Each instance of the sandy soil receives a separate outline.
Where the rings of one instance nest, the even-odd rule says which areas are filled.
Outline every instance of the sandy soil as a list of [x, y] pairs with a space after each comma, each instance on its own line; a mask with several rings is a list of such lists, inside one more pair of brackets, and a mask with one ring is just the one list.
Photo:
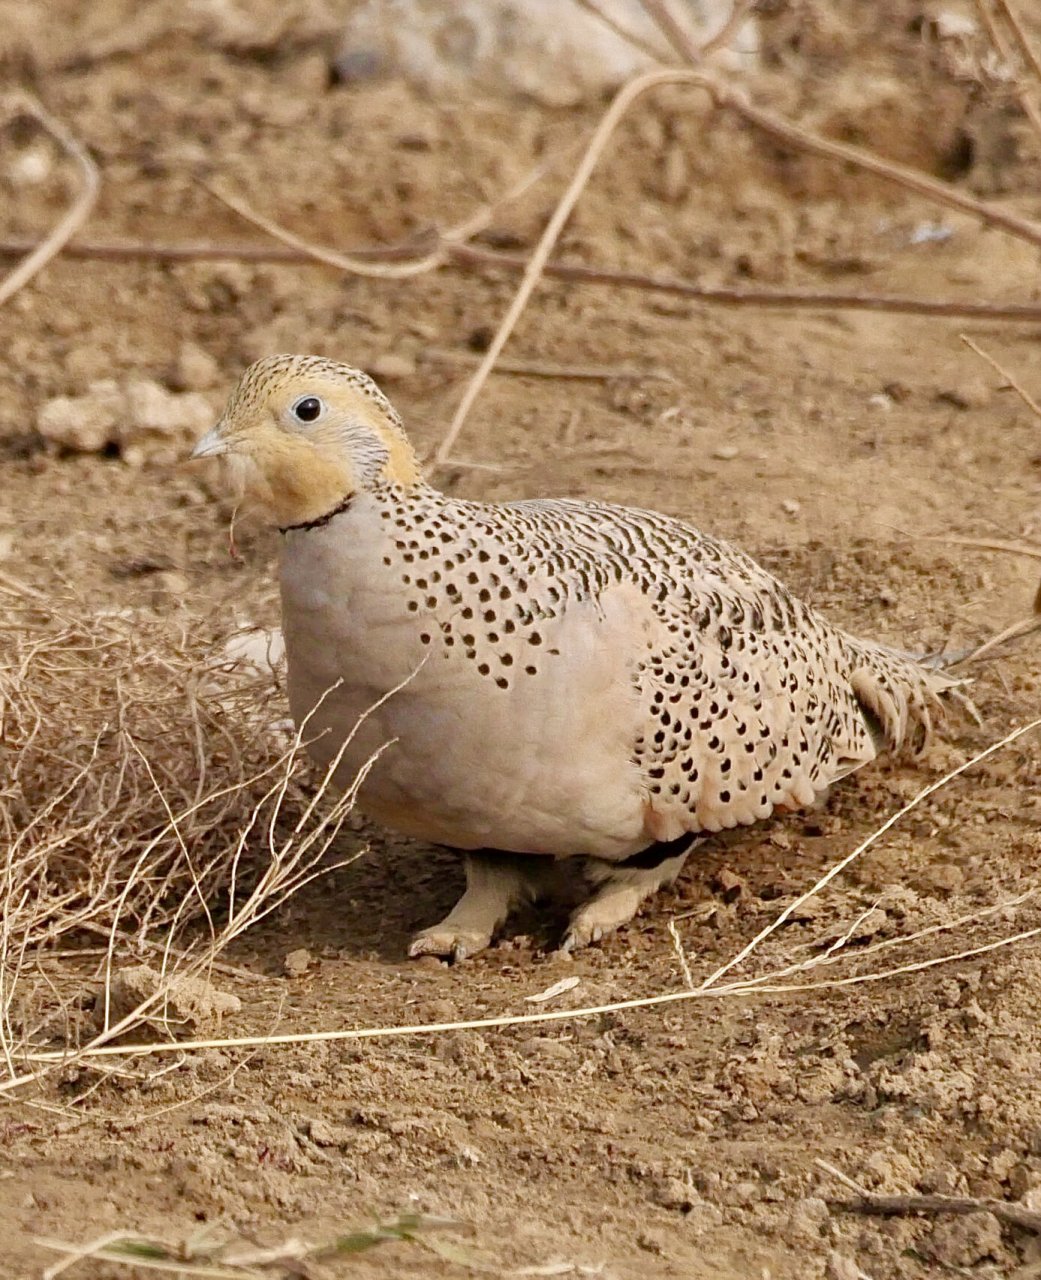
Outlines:
[[[462, 1262], [402, 1243], [343, 1263], [343, 1274], [451, 1276], [573, 1264], [527, 1274], [788, 1279], [1038, 1275], [1035, 1238], [990, 1216], [871, 1219], [841, 1209], [849, 1191], [815, 1162], [820, 1156], [872, 1191], [962, 1193], [1041, 1206], [1041, 958], [1031, 943], [876, 983], [437, 1038], [197, 1054], [150, 1081], [112, 1080], [77, 1102], [84, 1079], [0, 1115], [0, 1216], [5, 1276], [34, 1277], [51, 1257], [32, 1237], [79, 1241], [122, 1226], [184, 1240], [205, 1228], [318, 1239], [409, 1207], [464, 1220]], [[868, 314], [715, 309], [651, 293], [544, 282], [508, 350], [513, 358], [667, 371], [669, 378], [582, 381], [494, 376], [461, 439], [460, 455], [497, 469], [455, 468], [445, 484], [467, 496], [582, 495], [660, 508], [739, 542], [842, 624], [911, 649], [971, 646], [1031, 609], [1038, 562], [945, 542], [950, 536], [1037, 540], [1041, 522], [1041, 423], [957, 338], [965, 329], [1041, 393], [1041, 352], [1032, 328]], [[0, 311], [0, 568], [47, 592], [70, 580], [101, 607], [141, 609], [221, 635], [242, 620], [275, 623], [274, 536], [246, 525], [239, 564], [225, 554], [225, 515], [203, 478], [173, 464], [48, 451], [33, 428], [40, 403], [105, 377], [141, 376], [203, 393], [216, 407], [247, 360], [275, 350], [320, 351], [377, 371], [422, 447], [434, 446], [514, 282], [493, 272], [442, 271], [403, 282], [350, 279], [322, 267], [240, 263], [85, 262], [62, 257]], [[332, 245], [393, 242], [428, 224], [459, 221], [596, 118], [511, 102], [429, 103], [399, 85], [329, 85], [336, 16], [317, 4], [258, 4], [255, 26], [231, 7], [57, 2], [42, 7], [0, 4], [7, 78], [31, 84], [93, 150], [105, 185], [85, 238], [266, 244], [192, 180], [218, 177], [297, 232]], [[447, 909], [460, 879], [452, 856], [373, 832], [364, 858], [303, 893], [226, 958], [257, 977], [221, 981], [244, 1002], [228, 1033], [386, 1025], [530, 1011], [524, 999], [569, 974], [581, 979], [556, 1008], [676, 990], [683, 982], [666, 922], [676, 915], [696, 977], [724, 962], [804, 887], [927, 782], [1038, 711], [1037, 647], [1031, 641], [975, 671], [981, 727], [957, 719], [921, 765], [875, 767], [835, 790], [825, 809], [711, 845], [632, 927], [570, 961], [553, 953], [551, 923], [520, 920], [517, 934], [460, 968], [404, 960], [408, 932]], [[560, 252], [571, 260], [736, 283], [1026, 301], [1039, 297], [1036, 250], [857, 176], [780, 151], [680, 92], [667, 92], [634, 114], [568, 228]], [[1037, 216], [1038, 147], [1013, 110], [955, 75], [908, 0], [865, 5], [769, 5], [763, 101]], [[775, 940], [774, 960], [804, 959], [872, 906], [860, 942], [875, 943], [1015, 897], [1041, 878], [1041, 743], [1028, 738], [933, 796]], [[0, 157], [2, 233], [37, 236], [63, 206], [68, 170], [29, 127], [7, 128]], [[1041, 917], [1032, 901], [879, 957], [923, 960], [1033, 927]], [[561, 183], [558, 175], [497, 215], [486, 242], [529, 248]], [[304, 975], [285, 978], [282, 959], [302, 947], [315, 959]], [[935, 221], [951, 234], [915, 243], [914, 229]]]

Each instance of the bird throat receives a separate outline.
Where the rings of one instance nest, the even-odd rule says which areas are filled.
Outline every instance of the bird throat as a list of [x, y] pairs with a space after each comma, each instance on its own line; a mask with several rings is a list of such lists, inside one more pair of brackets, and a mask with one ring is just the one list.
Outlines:
[[338, 515], [347, 511], [356, 495], [350, 492], [336, 505], [325, 513], [306, 521], [279, 526], [279, 531], [284, 535], [292, 531], [309, 530], [323, 527]]

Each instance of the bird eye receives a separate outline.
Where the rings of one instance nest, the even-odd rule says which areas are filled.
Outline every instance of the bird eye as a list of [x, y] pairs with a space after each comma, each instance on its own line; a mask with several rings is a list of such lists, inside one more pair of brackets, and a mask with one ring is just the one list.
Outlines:
[[313, 396], [306, 396], [297, 400], [291, 407], [291, 412], [298, 421], [307, 424], [315, 422], [324, 412], [325, 406], [320, 398]]

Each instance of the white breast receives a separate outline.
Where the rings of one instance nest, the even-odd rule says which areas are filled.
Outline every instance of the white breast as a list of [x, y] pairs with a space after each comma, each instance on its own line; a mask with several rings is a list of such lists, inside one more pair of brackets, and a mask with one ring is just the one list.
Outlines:
[[[580, 854], [620, 857], [646, 846], [644, 799], [639, 774], [630, 756], [637, 733], [638, 704], [629, 673], [634, 624], [643, 603], [636, 590], [619, 585], [598, 601], [573, 601], [565, 612], [541, 621], [537, 648], [515, 633], [472, 658], [462, 643], [471, 628], [458, 602], [410, 611], [400, 578], [398, 552], [384, 520], [362, 500], [326, 528], [289, 535], [281, 575], [291, 708], [298, 723], [327, 695], [308, 725], [307, 737], [324, 734], [310, 749], [319, 762], [328, 763], [364, 714], [336, 776], [344, 786], [373, 753], [385, 747], [360, 793], [362, 808], [378, 821], [410, 835], [463, 848], [490, 848], [566, 856]], [[488, 665], [500, 662], [502, 687]]]

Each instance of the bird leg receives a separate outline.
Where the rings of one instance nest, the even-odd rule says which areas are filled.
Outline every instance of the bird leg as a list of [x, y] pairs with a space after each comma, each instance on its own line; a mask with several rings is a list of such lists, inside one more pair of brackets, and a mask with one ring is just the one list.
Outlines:
[[680, 873], [688, 853], [698, 841], [689, 835], [679, 840], [657, 844], [627, 860], [613, 863], [606, 860], [591, 858], [586, 861], [586, 874], [597, 886], [594, 893], [572, 914], [560, 950], [571, 952], [598, 940], [631, 920], [642, 903], [661, 888], [671, 884]]
[[537, 878], [533, 873], [533, 858], [492, 851], [479, 851], [465, 854], [466, 889], [449, 914], [439, 923], [422, 930], [415, 935], [409, 947], [409, 956], [433, 955], [450, 956], [457, 962], [479, 952], [489, 945], [495, 932], [514, 907], [531, 900], [537, 892]]

